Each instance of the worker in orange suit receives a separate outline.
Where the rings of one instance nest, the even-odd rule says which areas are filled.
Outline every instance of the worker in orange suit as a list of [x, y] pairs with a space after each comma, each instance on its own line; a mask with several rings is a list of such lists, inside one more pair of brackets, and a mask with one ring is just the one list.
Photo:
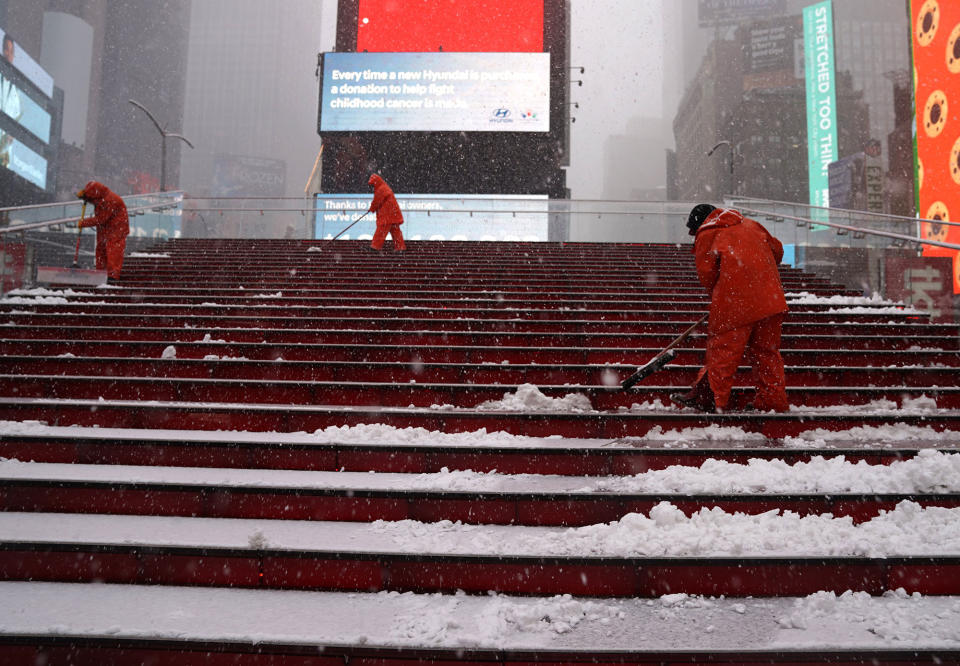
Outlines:
[[368, 210], [376, 212], [376, 230], [370, 246], [375, 250], [380, 251], [383, 246], [388, 232], [391, 237], [396, 251], [405, 251], [405, 243], [400, 228], [403, 223], [403, 216], [392, 189], [378, 174], [373, 174], [369, 177], [368, 185], [374, 189], [374, 197]]
[[95, 215], [80, 222], [80, 228], [95, 227], [97, 231], [95, 257], [95, 265], [98, 270], [106, 269], [108, 278], [114, 280], [119, 278], [123, 264], [126, 241], [129, 231], [129, 223], [126, 205], [121, 197], [100, 182], [92, 181], [77, 193], [78, 198], [93, 204], [95, 208]]
[[753, 409], [782, 412], [789, 410], [785, 387], [785, 375], [780, 349], [782, 324], [788, 309], [779, 275], [778, 265], [783, 256], [783, 245], [757, 222], [732, 209], [719, 209], [709, 204], [698, 204], [689, 214], [687, 224], [690, 234], [695, 236], [694, 251], [697, 274], [700, 282], [711, 296], [705, 366], [693, 388], [687, 393], [670, 396], [675, 402], [704, 411], [723, 411], [729, 408], [734, 374], [744, 357], [750, 362], [756, 392]]

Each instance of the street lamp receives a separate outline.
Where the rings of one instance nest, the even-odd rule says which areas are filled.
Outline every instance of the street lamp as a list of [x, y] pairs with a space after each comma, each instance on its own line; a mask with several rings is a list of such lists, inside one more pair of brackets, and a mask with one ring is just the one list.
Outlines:
[[734, 148], [730, 141], [726, 140], [721, 140], [713, 146], [710, 150], [706, 152], [706, 156], [710, 157], [717, 149], [724, 145], [729, 148], [729, 162], [730, 184], [731, 195], [735, 195], [734, 166]]
[[185, 137], [179, 134], [166, 131], [147, 108], [131, 98], [128, 102], [141, 110], [148, 116], [162, 136], [161, 164], [160, 183], [160, 192], [166, 191], [166, 154], [167, 152], [166, 141], [168, 137], [174, 137], [183, 141], [192, 148], [194, 148], [193, 144]]

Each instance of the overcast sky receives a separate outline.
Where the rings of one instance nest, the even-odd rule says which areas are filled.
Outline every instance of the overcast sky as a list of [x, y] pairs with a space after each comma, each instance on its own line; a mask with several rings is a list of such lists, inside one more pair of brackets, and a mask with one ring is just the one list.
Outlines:
[[[571, 66], [585, 67], [585, 74], [571, 71], [571, 79], [583, 79], [583, 85], [571, 84], [571, 100], [580, 104], [570, 112], [577, 118], [571, 126], [571, 165], [568, 171], [568, 182], [573, 198], [623, 198], [629, 193], [604, 179], [608, 137], [627, 134], [631, 119], [664, 118], [663, 99], [663, 60], [665, 51], [662, 23], [661, 0], [571, 0]], [[661, 183], [666, 179], [662, 146], [650, 146], [632, 167], [647, 174], [622, 174], [627, 179], [635, 176], [650, 185], [656, 172]]]

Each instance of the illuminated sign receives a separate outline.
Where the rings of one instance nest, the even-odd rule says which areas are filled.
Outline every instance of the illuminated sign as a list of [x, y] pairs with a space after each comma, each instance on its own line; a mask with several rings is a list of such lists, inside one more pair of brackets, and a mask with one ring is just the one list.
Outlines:
[[468, 2], [399, 2], [395, 0], [359, 0], [356, 52], [418, 52], [443, 50], [447, 52], [543, 52], [544, 14], [544, 0], [472, 0]]
[[42, 189], [46, 189], [47, 177], [47, 160], [21, 142], [2, 130], [0, 130], [0, 166], [7, 168]]
[[549, 132], [549, 113], [550, 57], [548, 53], [338, 53], [324, 53], [320, 108], [319, 132], [365, 131]]
[[826, 207], [830, 205], [829, 190], [829, 164], [837, 160], [838, 150], [835, 65], [832, 8], [831, 0], [824, 1], [804, 8], [803, 13], [808, 143], [809, 199], [810, 205]]
[[[548, 197], [543, 195], [475, 195], [438, 194], [426, 195], [395, 194], [405, 220], [401, 228], [405, 238], [412, 240], [465, 240], [548, 241]], [[319, 194], [316, 198], [315, 238], [333, 238], [368, 210], [372, 199], [372, 194]], [[340, 238], [370, 238], [375, 230], [375, 214], [371, 213]]]
[[2, 57], [9, 62], [40, 90], [44, 94], [49, 98], [53, 96], [54, 81], [52, 76], [48, 73], [17, 43], [8, 37], [4, 31], [0, 28], [0, 37], [3, 41]]
[[46, 144], [50, 142], [51, 115], [46, 111], [28, 94], [16, 85], [4, 72], [0, 66], [0, 111], [30, 132]]
[[[960, 107], [960, 3], [946, 0], [912, 0], [911, 7], [916, 110], [916, 170], [915, 187], [919, 217], [930, 221], [921, 223], [921, 234], [924, 239], [960, 244], [960, 227], [941, 223], [960, 221], [960, 121], [956, 110]], [[947, 256], [953, 259], [953, 291], [960, 294], [960, 252], [953, 249], [923, 245], [924, 257]]]
[[769, 15], [785, 13], [786, 5], [785, 0], [699, 0], [698, 11], [698, 22], [701, 27], [734, 24], [748, 21], [764, 14]]

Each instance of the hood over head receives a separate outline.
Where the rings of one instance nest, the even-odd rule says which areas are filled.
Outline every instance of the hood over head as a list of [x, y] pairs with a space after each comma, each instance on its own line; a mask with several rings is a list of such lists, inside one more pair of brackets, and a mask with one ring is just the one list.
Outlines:
[[709, 214], [704, 222], [697, 231], [697, 233], [704, 230], [735, 226], [741, 223], [744, 219], [743, 214], [736, 210], [732, 209], [716, 209]]
[[686, 225], [689, 231], [689, 235], [693, 236], [706, 219], [716, 208], [710, 204], [702, 203], [697, 205], [692, 209], [687, 218]]
[[90, 181], [84, 188], [77, 193], [78, 198], [93, 202], [101, 200], [104, 198], [109, 190], [105, 185], [97, 181]]
[[377, 174], [375, 173], [369, 177], [368, 181], [368, 185], [372, 187], [376, 187], [384, 182], [382, 178]]

